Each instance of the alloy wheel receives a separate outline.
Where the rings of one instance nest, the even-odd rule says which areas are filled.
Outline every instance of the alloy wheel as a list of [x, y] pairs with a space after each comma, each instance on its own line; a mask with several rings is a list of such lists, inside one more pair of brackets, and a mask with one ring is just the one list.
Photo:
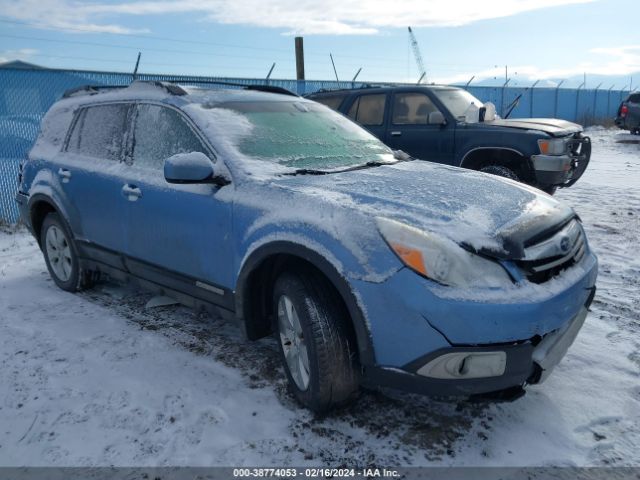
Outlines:
[[54, 273], [59, 280], [63, 282], [68, 281], [71, 276], [72, 270], [72, 257], [71, 248], [63, 231], [55, 225], [51, 225], [47, 231], [45, 245], [46, 250], [50, 265]]
[[278, 301], [278, 307], [277, 312], [279, 328], [279, 336], [287, 365], [291, 376], [299, 389], [303, 391], [307, 389], [309, 385], [310, 375], [309, 356], [302, 328], [297, 311], [290, 298], [285, 295], [281, 295]]

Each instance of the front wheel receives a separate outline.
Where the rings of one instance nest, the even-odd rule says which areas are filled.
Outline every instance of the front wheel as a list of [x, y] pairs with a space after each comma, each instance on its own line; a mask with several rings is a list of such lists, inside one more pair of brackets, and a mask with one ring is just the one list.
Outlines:
[[480, 169], [481, 172], [503, 177], [518, 181], [520, 180], [517, 174], [512, 170], [506, 167], [499, 165], [490, 165]]
[[324, 412], [335, 406], [346, 404], [357, 395], [359, 383], [355, 349], [348, 330], [348, 313], [331, 285], [313, 271], [303, 269], [281, 274], [275, 283], [273, 293], [274, 317], [276, 321], [276, 334], [287, 378], [293, 394], [304, 406], [317, 413]]

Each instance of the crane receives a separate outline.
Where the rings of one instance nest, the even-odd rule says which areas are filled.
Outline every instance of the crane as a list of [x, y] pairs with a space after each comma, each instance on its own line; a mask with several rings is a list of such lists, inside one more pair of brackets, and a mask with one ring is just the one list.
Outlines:
[[421, 54], [417, 40], [410, 26], [409, 25], [408, 29], [410, 41], [413, 51], [418, 69], [421, 75], [417, 82], [419, 84], [426, 76], [426, 72]]

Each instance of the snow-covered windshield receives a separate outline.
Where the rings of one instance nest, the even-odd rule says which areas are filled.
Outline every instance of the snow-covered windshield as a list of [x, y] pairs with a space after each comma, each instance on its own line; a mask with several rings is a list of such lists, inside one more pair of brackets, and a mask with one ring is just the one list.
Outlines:
[[292, 102], [229, 102], [213, 106], [211, 110], [222, 109], [231, 110], [245, 117], [251, 125], [251, 133], [236, 140], [236, 147], [243, 154], [249, 157], [297, 169], [329, 170], [360, 165], [370, 162], [395, 162], [392, 151], [374, 136], [341, 115], [322, 105], [308, 102], [290, 101]]
[[435, 95], [445, 106], [456, 119], [464, 118], [465, 114], [472, 103], [476, 105], [479, 108], [483, 106], [483, 102], [478, 99], [465, 90], [457, 89], [434, 89], [433, 92]]

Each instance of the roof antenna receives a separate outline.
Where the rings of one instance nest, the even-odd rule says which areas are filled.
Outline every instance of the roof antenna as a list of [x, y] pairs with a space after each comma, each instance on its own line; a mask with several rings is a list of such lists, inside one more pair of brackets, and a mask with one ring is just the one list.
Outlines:
[[131, 81], [136, 81], [138, 76], [138, 73], [137, 75], [140, 60], [141, 56], [141, 52], [139, 52], [137, 58], [135, 66], [133, 73], [133, 80]]

